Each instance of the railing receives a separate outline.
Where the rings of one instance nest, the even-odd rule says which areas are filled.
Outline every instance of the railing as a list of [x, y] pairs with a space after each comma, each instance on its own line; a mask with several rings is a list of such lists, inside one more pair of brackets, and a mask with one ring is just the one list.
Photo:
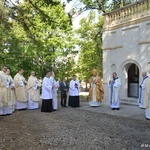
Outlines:
[[128, 5], [124, 7], [118, 9], [112, 12], [104, 14], [104, 28], [109, 26], [113, 26], [117, 25], [121, 23], [127, 22], [128, 20], [132, 20], [137, 19], [148, 16], [150, 16], [150, 0], [143, 0], [139, 1], [133, 4]]

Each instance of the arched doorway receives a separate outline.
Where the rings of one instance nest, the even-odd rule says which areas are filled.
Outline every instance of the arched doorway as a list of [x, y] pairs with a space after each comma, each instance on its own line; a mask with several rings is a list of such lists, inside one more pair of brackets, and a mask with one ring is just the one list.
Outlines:
[[135, 64], [131, 64], [128, 69], [128, 93], [127, 93], [129, 98], [130, 97], [138, 98], [139, 92], [139, 69], [137, 65]]

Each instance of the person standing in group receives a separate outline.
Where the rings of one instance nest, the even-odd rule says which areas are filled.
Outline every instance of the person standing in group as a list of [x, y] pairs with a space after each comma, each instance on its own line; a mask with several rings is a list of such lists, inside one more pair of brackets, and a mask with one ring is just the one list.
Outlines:
[[60, 86], [61, 96], [61, 107], [66, 107], [66, 103], [68, 88], [68, 86], [66, 82], [66, 78], [64, 77], [62, 80], [62, 82], [60, 82]]
[[14, 77], [15, 88], [16, 98], [16, 107], [15, 109], [17, 110], [22, 109], [26, 109], [27, 107], [27, 100], [28, 102], [27, 98], [27, 94], [26, 87], [27, 82], [24, 77], [23, 74], [24, 70], [23, 72], [23, 69], [19, 69], [18, 72]]
[[59, 87], [59, 81], [56, 82], [55, 77], [54, 71], [53, 73], [52, 71], [50, 78], [50, 80], [53, 86], [52, 90], [53, 100], [53, 109], [55, 112], [58, 108], [58, 101], [57, 94], [57, 90]]
[[43, 80], [42, 89], [42, 103], [41, 112], [51, 112], [53, 111], [53, 107], [52, 100], [53, 102], [52, 91], [53, 85], [50, 79], [51, 73], [52, 72], [48, 71], [47, 70], [46, 75]]
[[10, 74], [10, 70], [8, 68], [6, 72], [6, 73], [9, 83], [9, 97], [11, 101], [12, 107], [12, 112], [16, 111], [15, 110], [16, 100], [15, 91], [15, 87], [14, 82]]
[[27, 84], [28, 98], [28, 104], [27, 108], [30, 109], [35, 109], [39, 108], [40, 94], [40, 88], [39, 90], [40, 86], [40, 83], [39, 83], [37, 78], [35, 76], [35, 72], [33, 71], [32, 70], [31, 75], [28, 80]]
[[76, 80], [76, 76], [74, 75], [73, 74], [72, 79], [70, 82], [69, 87], [69, 101], [68, 106], [75, 107], [79, 107], [80, 106], [79, 95], [80, 84], [78, 80]]
[[109, 98], [110, 106], [112, 109], [112, 110], [116, 109], [119, 110], [120, 106], [120, 104], [119, 91], [121, 83], [119, 77], [118, 79], [117, 74], [115, 71], [112, 75], [113, 79], [109, 81], [108, 88], [109, 86]]
[[139, 88], [140, 88], [139, 91], [139, 99], [138, 100], [140, 109], [141, 108], [147, 108], [148, 106], [148, 104], [146, 98], [146, 87], [145, 87], [147, 79], [148, 79], [147, 73], [145, 72], [143, 72], [142, 75], [143, 78]]
[[145, 113], [146, 119], [149, 119], [150, 121], [150, 78], [148, 78], [146, 82], [146, 94], [148, 107], [146, 108]]
[[93, 75], [90, 79], [89, 81], [90, 85], [89, 100], [89, 105], [92, 106], [97, 107], [95, 106], [100, 106], [100, 102], [101, 102], [104, 96], [104, 92], [103, 85], [101, 79], [97, 74], [97, 72], [95, 69], [92, 71]]
[[2, 112], [1, 114], [3, 115], [12, 114], [12, 102], [10, 98], [9, 97], [9, 89], [10, 83], [6, 74], [7, 70], [7, 66], [3, 65], [5, 66], [2, 66], [2, 71], [0, 71], [0, 75], [2, 76], [1, 88], [0, 90], [2, 91], [1, 95], [2, 93], [1, 97], [2, 95], [1, 99], [2, 97], [2, 106], [3, 104], [2, 108]]

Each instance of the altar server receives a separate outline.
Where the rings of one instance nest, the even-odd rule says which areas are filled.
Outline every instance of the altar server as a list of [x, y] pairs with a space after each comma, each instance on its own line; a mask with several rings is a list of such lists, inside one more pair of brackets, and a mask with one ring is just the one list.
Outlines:
[[47, 70], [46, 75], [43, 80], [42, 89], [42, 103], [41, 112], [51, 112], [53, 111], [53, 107], [52, 100], [53, 102], [52, 91], [53, 85], [50, 79], [51, 73], [52, 72], [48, 71]]
[[76, 80], [76, 76], [74, 75], [73, 74], [72, 79], [70, 82], [69, 87], [69, 104], [68, 105], [72, 107], [79, 107], [80, 105], [79, 96], [80, 84], [78, 80]]

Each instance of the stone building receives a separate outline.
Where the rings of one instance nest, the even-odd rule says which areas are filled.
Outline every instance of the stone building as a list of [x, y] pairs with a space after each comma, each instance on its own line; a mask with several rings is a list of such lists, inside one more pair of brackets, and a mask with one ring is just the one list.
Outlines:
[[122, 86], [121, 84], [120, 95], [121, 101], [125, 103], [131, 103], [138, 104], [139, 85], [142, 79], [141, 75], [143, 71], [150, 73], [150, 0], [142, 0], [130, 5], [125, 6], [112, 12], [104, 14], [103, 40], [103, 78], [105, 93], [105, 101], [108, 101], [108, 89], [107, 85], [109, 80], [111, 79], [111, 75], [113, 72], [117, 72], [118, 76], [121, 80]]

